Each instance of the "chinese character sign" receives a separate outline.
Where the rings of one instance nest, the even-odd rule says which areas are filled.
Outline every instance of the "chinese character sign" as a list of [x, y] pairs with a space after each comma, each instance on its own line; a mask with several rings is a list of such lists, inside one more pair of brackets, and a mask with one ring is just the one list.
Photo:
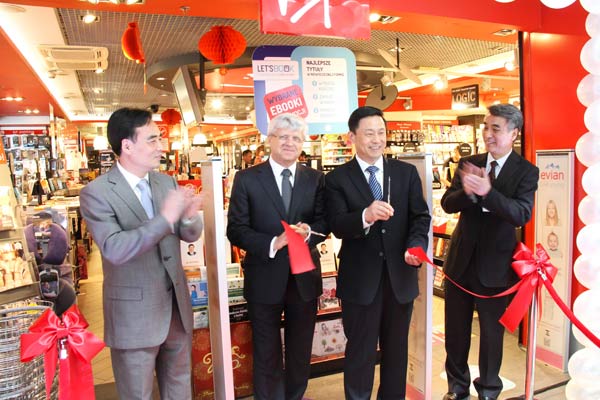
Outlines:
[[303, 1], [291, 0], [260, 0], [260, 28], [262, 33], [280, 33], [298, 35], [311, 35], [337, 37], [351, 39], [370, 39], [369, 0], [307, 0]]

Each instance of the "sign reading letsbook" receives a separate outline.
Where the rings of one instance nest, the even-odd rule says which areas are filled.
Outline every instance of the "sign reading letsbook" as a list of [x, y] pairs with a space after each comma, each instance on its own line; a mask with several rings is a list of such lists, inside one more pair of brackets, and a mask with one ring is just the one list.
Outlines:
[[325, 0], [299, 1], [289, 0], [260, 0], [260, 29], [262, 33], [279, 33], [310, 36], [310, 35], [335, 37], [351, 39], [363, 39], [367, 40], [370, 38], [369, 5], [369, 0], [357, 0], [347, 1]]
[[475, 108], [479, 107], [479, 85], [476, 84], [467, 86], [454, 88], [451, 90], [452, 96], [452, 110], [459, 110], [471, 108]]

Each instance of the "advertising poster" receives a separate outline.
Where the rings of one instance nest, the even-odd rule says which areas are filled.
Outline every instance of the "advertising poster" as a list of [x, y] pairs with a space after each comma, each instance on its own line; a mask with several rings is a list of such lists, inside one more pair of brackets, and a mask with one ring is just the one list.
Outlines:
[[255, 96], [256, 125], [262, 135], [266, 135], [269, 121], [277, 115], [284, 113], [293, 113], [305, 118], [309, 126], [309, 135], [329, 133], [344, 133], [348, 132], [347, 121], [350, 114], [358, 105], [356, 74], [356, 63], [354, 55], [349, 49], [333, 47], [291, 46], [261, 46], [254, 51], [252, 64]]
[[[537, 165], [540, 170], [540, 177], [536, 196], [535, 213], [535, 243], [539, 243], [543, 246], [550, 257], [550, 261], [558, 270], [553, 285], [561, 299], [569, 304], [571, 296], [572, 253], [573, 233], [572, 229], [573, 211], [573, 180], [574, 154], [573, 150], [537, 151]], [[566, 371], [569, 354], [570, 323], [553, 300], [546, 289], [542, 289], [541, 303], [538, 308], [541, 313], [541, 318], [538, 324], [536, 349], [537, 359], [562, 370]]]

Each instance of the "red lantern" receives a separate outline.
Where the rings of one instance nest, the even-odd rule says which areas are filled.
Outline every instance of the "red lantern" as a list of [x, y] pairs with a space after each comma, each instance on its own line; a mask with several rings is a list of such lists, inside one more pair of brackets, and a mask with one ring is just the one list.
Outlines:
[[142, 64], [145, 63], [145, 58], [140, 37], [140, 33], [137, 22], [130, 22], [128, 25], [122, 36], [122, 50], [126, 58], [130, 59]]
[[314, 141], [316, 141], [319, 137], [319, 135], [310, 135], [309, 138]]
[[161, 113], [161, 117], [162, 121], [166, 123], [168, 125], [173, 125], [178, 123], [182, 120], [181, 115], [177, 110], [173, 109], [168, 109]]
[[204, 57], [210, 60], [215, 64], [231, 64], [244, 53], [246, 46], [246, 41], [243, 35], [239, 32], [235, 30], [230, 26], [213, 26], [210, 31], [204, 34], [200, 39], [198, 43], [198, 48]]

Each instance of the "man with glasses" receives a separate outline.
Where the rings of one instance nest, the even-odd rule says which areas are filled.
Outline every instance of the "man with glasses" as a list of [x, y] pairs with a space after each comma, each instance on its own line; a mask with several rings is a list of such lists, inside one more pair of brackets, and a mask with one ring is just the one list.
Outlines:
[[[451, 185], [442, 197], [441, 204], [446, 213], [460, 212], [459, 223], [454, 231], [444, 268], [447, 275], [466, 289], [481, 295], [494, 295], [503, 291], [518, 278], [510, 267], [516, 242], [515, 228], [525, 225], [530, 220], [539, 176], [539, 169], [513, 151], [512, 147], [523, 125], [523, 117], [519, 109], [509, 104], [491, 105], [484, 121], [483, 138], [487, 152], [461, 159]], [[469, 399], [469, 388], [471, 380], [468, 363], [473, 313], [477, 309], [480, 329], [479, 362], [479, 377], [473, 381], [480, 400], [497, 400], [503, 386], [499, 374], [502, 358], [504, 327], [498, 322], [507, 305], [507, 298], [480, 299], [458, 289], [452, 284], [445, 282], [445, 345], [447, 355], [445, 365], [448, 378], [448, 391], [443, 400], [458, 400]]]
[[[242, 265], [244, 269], [244, 296], [248, 303], [249, 316], [253, 332], [253, 368], [254, 398], [258, 400], [285, 399], [301, 399], [306, 389], [310, 371], [310, 361], [318, 298], [322, 292], [322, 284], [319, 255], [316, 245], [324, 239], [311, 235], [311, 231], [328, 234], [328, 230], [324, 216], [324, 178], [321, 172], [297, 163], [308, 127], [303, 119], [293, 114], [280, 114], [270, 121], [267, 138], [271, 151], [268, 161], [238, 172], [235, 176], [229, 205], [227, 235], [232, 244], [246, 251]], [[288, 239], [281, 223], [283, 219], [307, 241], [316, 270], [294, 275], [290, 271], [290, 256], [287, 245]], [[285, 363], [283, 359], [280, 330], [282, 325], [282, 312], [285, 317], [284, 327]]]
[[202, 199], [191, 190], [179, 187], [173, 178], [158, 172], [162, 153], [159, 130], [152, 120], [152, 114], [146, 110], [123, 108], [114, 112], [109, 119], [107, 127], [108, 140], [118, 159], [113, 168], [90, 183], [81, 191], [80, 202], [82, 214], [102, 256], [103, 277], [104, 339], [111, 350], [111, 358], [119, 399], [151, 399], [155, 373], [162, 399], [191, 399], [191, 348], [193, 324], [190, 298], [180, 256], [180, 239], [190, 243], [199, 239], [202, 229], [202, 222], [198, 213]]

